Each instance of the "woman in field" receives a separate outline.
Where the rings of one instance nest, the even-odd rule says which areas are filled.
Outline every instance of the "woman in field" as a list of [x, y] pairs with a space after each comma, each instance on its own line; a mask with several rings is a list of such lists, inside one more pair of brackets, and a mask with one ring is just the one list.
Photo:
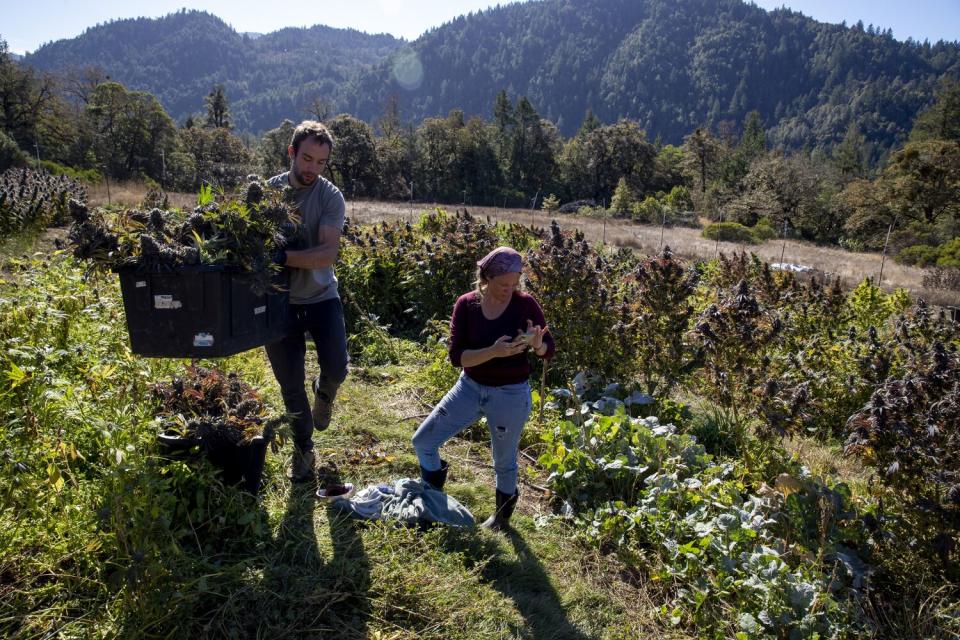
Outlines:
[[444, 443], [483, 415], [487, 418], [496, 478], [496, 510], [481, 526], [497, 530], [507, 525], [518, 500], [517, 459], [520, 436], [531, 410], [530, 367], [527, 351], [541, 358], [551, 358], [555, 348], [539, 304], [532, 296], [519, 290], [523, 263], [521, 255], [510, 247], [498, 247], [478, 262], [476, 288], [458, 298], [454, 306], [448, 352], [453, 366], [464, 369], [457, 382], [419, 427], [412, 441], [420, 461], [422, 480], [441, 490], [446, 480], [448, 465], [440, 456], [439, 449]]

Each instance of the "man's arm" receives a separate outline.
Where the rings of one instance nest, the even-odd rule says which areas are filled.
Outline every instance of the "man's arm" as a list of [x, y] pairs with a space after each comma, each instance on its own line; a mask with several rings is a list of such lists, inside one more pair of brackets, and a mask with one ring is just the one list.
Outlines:
[[338, 256], [341, 229], [330, 225], [320, 225], [318, 232], [318, 244], [311, 248], [299, 250], [287, 250], [285, 266], [306, 269], [316, 269], [334, 265]]

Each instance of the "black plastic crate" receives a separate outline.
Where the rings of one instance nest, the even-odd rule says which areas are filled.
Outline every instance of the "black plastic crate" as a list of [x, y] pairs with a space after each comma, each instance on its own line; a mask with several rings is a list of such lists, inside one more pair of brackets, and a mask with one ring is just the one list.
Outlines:
[[203, 358], [228, 356], [275, 341], [283, 336], [288, 319], [287, 272], [275, 276], [273, 285], [266, 293], [255, 292], [251, 275], [228, 268], [201, 265], [180, 267], [173, 271], [164, 273], [146, 272], [133, 268], [118, 270], [132, 353], [150, 357], [180, 357]]

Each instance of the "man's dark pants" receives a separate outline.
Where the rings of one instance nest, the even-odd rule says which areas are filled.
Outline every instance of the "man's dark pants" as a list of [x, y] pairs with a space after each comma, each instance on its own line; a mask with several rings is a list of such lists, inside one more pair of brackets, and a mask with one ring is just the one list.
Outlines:
[[286, 412], [291, 416], [295, 446], [302, 451], [313, 450], [312, 434], [314, 430], [309, 399], [305, 387], [306, 376], [305, 369], [306, 345], [305, 333], [309, 333], [316, 347], [320, 373], [315, 389], [323, 398], [332, 403], [339, 387], [347, 375], [348, 359], [343, 308], [339, 298], [305, 305], [290, 305], [290, 328], [283, 339], [266, 345], [265, 349], [275, 376], [280, 386]]

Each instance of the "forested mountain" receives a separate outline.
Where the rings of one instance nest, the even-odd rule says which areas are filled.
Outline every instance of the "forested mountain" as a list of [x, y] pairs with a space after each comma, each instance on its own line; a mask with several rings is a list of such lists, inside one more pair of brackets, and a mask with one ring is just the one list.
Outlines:
[[889, 31], [820, 23], [789, 10], [766, 11], [740, 0], [543, 0], [494, 8], [455, 19], [408, 44], [390, 37], [322, 27], [288, 29], [254, 38], [237, 33], [222, 21], [206, 13], [182, 11], [160, 19], [121, 20], [90, 29], [76, 39], [47, 44], [24, 61], [46, 71], [94, 64], [128, 87], [153, 92], [176, 119], [201, 110], [204, 97], [216, 83], [223, 83], [237, 129], [261, 132], [287, 118], [300, 118], [315, 98], [325, 100], [333, 112], [348, 111], [370, 122], [382, 113], [391, 96], [397, 95], [401, 119], [413, 123], [457, 109], [489, 117], [497, 91], [505, 88], [511, 98], [527, 96], [535, 109], [569, 136], [577, 130], [588, 108], [607, 123], [625, 117], [637, 120], [650, 136], [676, 143], [704, 122], [723, 132], [722, 121], [741, 123], [750, 110], [759, 110], [770, 142], [795, 148], [829, 146], [840, 141], [853, 122], [875, 148], [874, 157], [903, 141], [917, 111], [930, 104], [940, 76], [960, 74], [960, 46], [956, 43], [897, 42]]
[[285, 118], [303, 117], [316, 99], [331, 106], [344, 103], [344, 93], [359, 71], [382, 60], [403, 42], [387, 34], [370, 35], [354, 30], [316, 26], [309, 28], [289, 28], [263, 35], [239, 34], [219, 18], [205, 12], [183, 10], [158, 19], [141, 18], [120, 20], [92, 27], [76, 38], [48, 44], [26, 57], [23, 62], [42, 70], [59, 72], [94, 67], [130, 88], [155, 94], [168, 112], [177, 120], [204, 110], [204, 98], [216, 84], [222, 84], [230, 103], [230, 111], [237, 129], [258, 132], [274, 127]]
[[[648, 134], [675, 143], [701, 123], [741, 122], [750, 110], [759, 110], [773, 142], [795, 147], [838, 143], [851, 122], [857, 122], [867, 139], [887, 148], [904, 137], [917, 110], [930, 103], [939, 76], [960, 73], [960, 47], [955, 43], [896, 42], [890, 32], [820, 23], [789, 10], [767, 11], [738, 0], [546, 0], [507, 6], [465, 16], [428, 33], [365, 77], [349, 108], [362, 118], [373, 117], [387, 94], [398, 93], [405, 116], [417, 120], [425, 116], [443, 114], [454, 107], [489, 116], [494, 95], [503, 87], [513, 96], [526, 95], [541, 114], [557, 123], [565, 136], [576, 132], [588, 108], [607, 123], [625, 116], [639, 121]], [[409, 58], [414, 51], [423, 67], [422, 84], [407, 91], [389, 75], [395, 60]]]

